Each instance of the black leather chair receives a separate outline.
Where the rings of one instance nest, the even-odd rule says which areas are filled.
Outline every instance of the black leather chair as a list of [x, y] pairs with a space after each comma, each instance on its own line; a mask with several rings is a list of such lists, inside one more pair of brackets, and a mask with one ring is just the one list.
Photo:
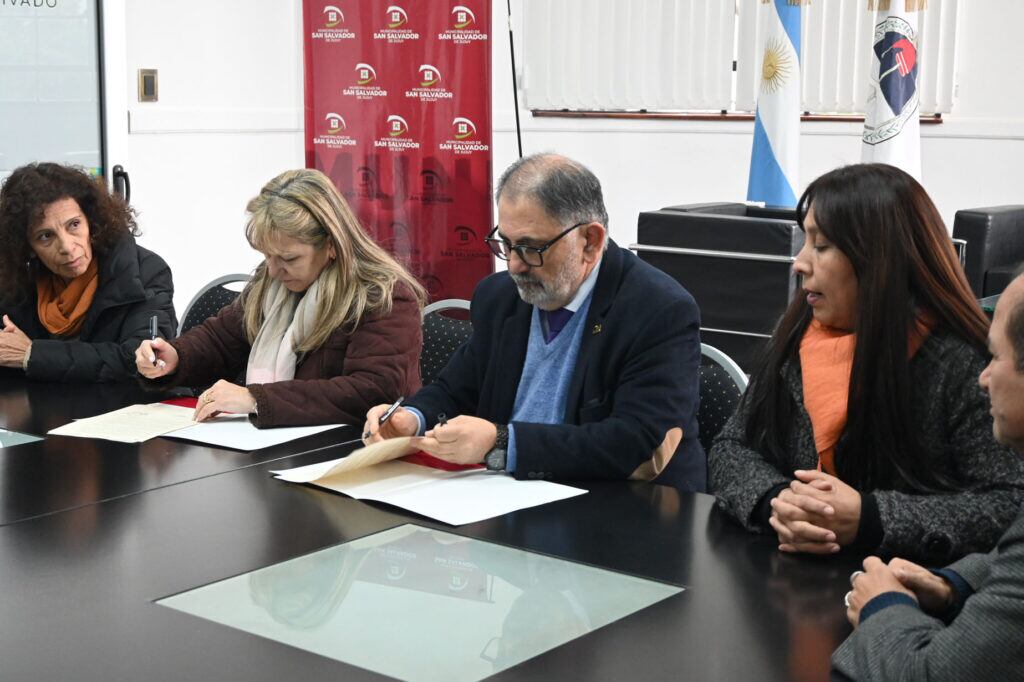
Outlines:
[[638, 220], [638, 243], [630, 246], [644, 260], [674, 277], [694, 296], [701, 309], [701, 339], [729, 354], [747, 373], [751, 372], [757, 358], [797, 288], [797, 280], [792, 271], [792, 264], [804, 241], [803, 234], [796, 223], [794, 211], [751, 207], [738, 203], [716, 203], [668, 207], [661, 210], [641, 213]]
[[468, 317], [471, 302], [461, 299], [445, 299], [426, 306], [423, 311], [423, 347], [420, 360], [421, 378], [424, 386], [433, 382], [444, 368], [453, 354], [472, 335], [472, 324]]
[[208, 283], [195, 295], [186, 308], [181, 320], [178, 332], [179, 336], [193, 327], [200, 324], [210, 317], [216, 315], [219, 310], [235, 300], [241, 291], [229, 288], [225, 285], [237, 282], [243, 283], [248, 281], [248, 275], [242, 274], [230, 274], [218, 278]]
[[964, 259], [965, 271], [969, 282], [976, 297], [981, 298], [1001, 293], [1009, 282], [1017, 265], [1024, 261], [1024, 205], [1007, 205], [992, 207], [960, 210], [954, 215], [953, 238], [966, 241]]

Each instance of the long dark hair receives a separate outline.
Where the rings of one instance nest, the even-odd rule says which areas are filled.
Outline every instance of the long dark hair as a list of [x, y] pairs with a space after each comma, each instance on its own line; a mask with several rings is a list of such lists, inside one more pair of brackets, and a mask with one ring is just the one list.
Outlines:
[[139, 235], [133, 212], [119, 196], [108, 193], [102, 179], [93, 178], [80, 168], [52, 163], [33, 163], [19, 167], [5, 180], [0, 192], [0, 298], [11, 302], [22, 300], [31, 293], [38, 265], [28, 241], [28, 233], [43, 217], [46, 207], [53, 202], [68, 198], [76, 200], [89, 224], [90, 241], [96, 256], [103, 256], [121, 239], [128, 234]]
[[[812, 182], [798, 201], [797, 215], [800, 228], [813, 205], [815, 221], [826, 238], [850, 260], [858, 282], [855, 350], [849, 389], [847, 423], [835, 451], [836, 474], [844, 481], [862, 490], [895, 487], [926, 491], [954, 490], [956, 486], [941, 472], [929, 466], [913, 417], [913, 389], [908, 352], [908, 334], [918, 316], [924, 314], [934, 321], [934, 329], [949, 331], [985, 353], [988, 321], [975, 300], [938, 211], [920, 184], [905, 172], [884, 164], [857, 164], [833, 170]], [[780, 374], [785, 363], [797, 359], [801, 339], [812, 318], [812, 310], [799, 293], [785, 311], [745, 396], [751, 414], [745, 431], [748, 444], [775, 462], [782, 462], [797, 409]]]

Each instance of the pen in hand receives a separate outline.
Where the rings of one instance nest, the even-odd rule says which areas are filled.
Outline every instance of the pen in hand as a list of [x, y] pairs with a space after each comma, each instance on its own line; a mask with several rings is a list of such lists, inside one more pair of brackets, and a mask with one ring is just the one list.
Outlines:
[[[158, 337], [159, 330], [158, 329], [158, 318], [155, 314], [150, 317], [149, 324], [150, 340], [155, 341]], [[162, 360], [158, 361], [156, 359], [155, 352], [151, 352], [149, 359], [154, 366], [164, 367], [166, 363]]]
[[[378, 428], [387, 422], [399, 408], [404, 400], [404, 396], [402, 396], [391, 405], [379, 419], [378, 424]], [[363, 435], [363, 439], [369, 438], [372, 434], [368, 429]]]

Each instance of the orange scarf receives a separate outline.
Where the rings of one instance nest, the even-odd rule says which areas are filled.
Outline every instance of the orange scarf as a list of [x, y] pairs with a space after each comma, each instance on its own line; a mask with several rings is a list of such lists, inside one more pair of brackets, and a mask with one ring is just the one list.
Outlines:
[[[819, 459], [819, 469], [835, 476], [834, 458], [836, 445], [845, 427], [848, 413], [848, 397], [856, 340], [855, 334], [823, 326], [816, 320], [812, 320], [801, 341], [799, 352], [800, 357], [805, 408], [810, 418]], [[908, 338], [908, 357], [913, 357], [931, 330], [932, 322], [929, 318], [919, 318]]]
[[75, 337], [79, 332], [93, 300], [99, 284], [97, 261], [93, 258], [85, 272], [68, 283], [54, 273], [47, 271], [40, 273], [37, 279], [37, 312], [40, 322], [52, 335], [60, 337]]

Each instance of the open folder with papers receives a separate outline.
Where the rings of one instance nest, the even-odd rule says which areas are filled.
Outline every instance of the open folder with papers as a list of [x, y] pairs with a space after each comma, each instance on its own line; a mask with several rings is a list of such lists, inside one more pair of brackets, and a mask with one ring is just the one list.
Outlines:
[[298, 483], [308, 483], [361, 500], [365, 499], [386, 503], [453, 525], [460, 525], [490, 518], [514, 511], [585, 494], [586, 490], [545, 481], [519, 481], [506, 474], [488, 471], [479, 467], [451, 470], [420, 464], [424, 458], [406, 457], [411, 450], [409, 438], [394, 438], [356, 450], [347, 457], [287, 470], [271, 471], [281, 480]]

